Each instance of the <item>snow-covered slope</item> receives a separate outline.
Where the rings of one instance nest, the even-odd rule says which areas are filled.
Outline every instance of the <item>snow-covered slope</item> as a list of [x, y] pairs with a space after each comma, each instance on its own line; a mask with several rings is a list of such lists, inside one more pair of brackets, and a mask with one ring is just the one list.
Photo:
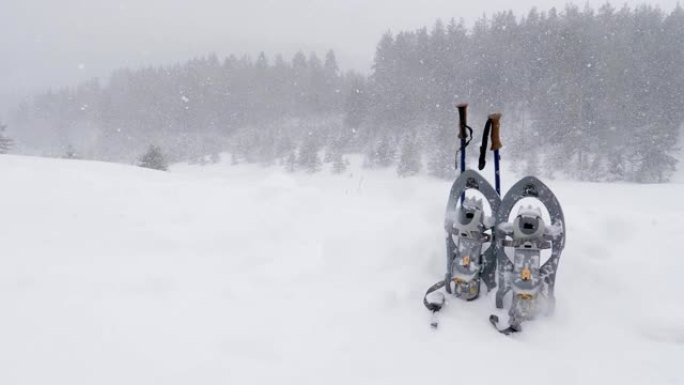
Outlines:
[[399, 179], [392, 172], [355, 169], [345, 176], [293, 174], [250, 166], [177, 166], [169, 173], [104, 163], [0, 156], [0, 384], [393, 384], [443, 383], [584, 384], [684, 384], [684, 330], [682, 233], [684, 229], [684, 185], [591, 184], [547, 181], [562, 202], [569, 227], [567, 245], [559, 268], [556, 315], [526, 324], [524, 332], [508, 338], [495, 332], [486, 319], [494, 310], [493, 293], [471, 304], [451, 300], [442, 315], [439, 331], [429, 329], [429, 315], [420, 302], [425, 289], [442, 275], [444, 252], [442, 217], [450, 183], [423, 177]]

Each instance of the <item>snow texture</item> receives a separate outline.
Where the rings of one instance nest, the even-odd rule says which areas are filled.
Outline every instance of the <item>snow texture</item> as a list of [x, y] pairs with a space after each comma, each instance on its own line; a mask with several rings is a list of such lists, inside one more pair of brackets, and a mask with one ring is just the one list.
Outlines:
[[[558, 196], [566, 215], [568, 238], [556, 281], [557, 307], [555, 315], [525, 324], [523, 333], [508, 337], [496, 333], [487, 320], [495, 310], [493, 292], [471, 303], [450, 299], [440, 315], [439, 330], [430, 329], [430, 315], [421, 302], [425, 289], [444, 275], [443, 215], [450, 183], [425, 177], [397, 178], [392, 170], [361, 170], [356, 159], [347, 174], [286, 174], [278, 169], [223, 163], [207, 167], [176, 165], [168, 172], [95, 162], [0, 156], [0, 174], [4, 180], [0, 202], [0, 305], [0, 385], [47, 384], [393, 384], [445, 383], [462, 384], [683, 384], [684, 322], [681, 240], [684, 185], [595, 184], [544, 180]], [[515, 180], [504, 173], [504, 191]], [[504, 311], [497, 312], [504, 323], [507, 318]]]

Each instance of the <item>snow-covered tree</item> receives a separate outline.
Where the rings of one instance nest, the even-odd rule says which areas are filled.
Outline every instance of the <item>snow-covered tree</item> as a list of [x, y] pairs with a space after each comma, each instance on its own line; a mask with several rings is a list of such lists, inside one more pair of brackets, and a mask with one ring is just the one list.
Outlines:
[[332, 172], [335, 174], [340, 174], [344, 173], [347, 169], [349, 165], [348, 161], [341, 153], [337, 153], [333, 158], [332, 165]]
[[168, 169], [168, 165], [165, 156], [164, 156], [160, 147], [151, 144], [145, 154], [141, 158], [139, 164], [140, 167], [148, 168], [153, 169], [165, 171]]
[[299, 151], [297, 162], [299, 168], [309, 173], [314, 173], [320, 171], [322, 164], [321, 160], [318, 154], [319, 148], [317, 142], [314, 138], [310, 136], [302, 145]]
[[421, 155], [417, 144], [414, 137], [408, 137], [404, 139], [397, 168], [397, 174], [402, 177], [412, 176], [420, 172], [422, 166]]
[[6, 125], [0, 124], [0, 154], [5, 154], [9, 152], [13, 147], [13, 143], [14, 144], [13, 140], [6, 136], [5, 133]]
[[297, 158], [296, 153], [293, 149], [288, 155], [286, 159], [285, 160], [285, 169], [289, 172], [293, 172], [296, 170], [297, 164]]
[[72, 145], [68, 145], [63, 156], [62, 157], [66, 159], [78, 159], [80, 158], [77, 152], [73, 146]]

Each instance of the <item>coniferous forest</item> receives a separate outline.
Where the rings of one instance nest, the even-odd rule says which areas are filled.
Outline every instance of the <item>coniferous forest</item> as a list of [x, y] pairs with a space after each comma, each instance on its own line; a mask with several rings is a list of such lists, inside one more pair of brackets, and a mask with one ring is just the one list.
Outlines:
[[16, 151], [54, 156], [76, 153], [81, 158], [134, 163], [151, 146], [159, 146], [170, 161], [214, 162], [221, 151], [231, 153], [233, 163], [250, 162], [316, 172], [328, 161], [336, 171], [344, 170], [346, 154], [363, 153], [367, 167], [395, 167], [399, 175], [411, 175], [423, 170], [440, 177], [451, 177], [457, 143], [455, 102], [468, 101], [470, 123], [476, 130], [476, 143], [487, 113], [502, 112], [503, 161], [523, 173], [562, 173], [575, 179], [601, 181], [666, 182], [677, 165], [674, 156], [684, 118], [684, 10], [679, 6], [669, 14], [650, 6], [615, 8], [606, 4], [598, 9], [569, 6], [561, 10], [531, 11], [523, 16], [504, 11], [481, 19], [469, 28], [454, 19], [412, 31], [388, 32], [378, 41], [371, 73], [363, 74], [340, 69], [333, 51], [324, 55], [298, 53], [290, 58], [266, 55], [220, 58], [212, 54], [175, 65], [137, 69], [120, 69], [104, 80], [93, 80], [70, 88], [48, 91], [19, 106], [9, 120]]

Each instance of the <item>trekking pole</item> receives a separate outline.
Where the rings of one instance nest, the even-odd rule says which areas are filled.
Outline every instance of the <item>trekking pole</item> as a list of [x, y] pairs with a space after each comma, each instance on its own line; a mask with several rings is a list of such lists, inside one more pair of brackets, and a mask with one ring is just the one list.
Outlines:
[[489, 119], [491, 122], [491, 150], [494, 151], [495, 179], [495, 188], [498, 194], [501, 195], [500, 180], [500, 156], [499, 151], [502, 146], [500, 135], [500, 119], [502, 115], [501, 113], [495, 113], [489, 115]]
[[[465, 154], [467, 144], [466, 140], [467, 138], [467, 134], [466, 130], [467, 126], [467, 103], [461, 103], [456, 106], [458, 110], [459, 116], [459, 132], [458, 137], [460, 140], [460, 171], [462, 174], [465, 170], [466, 152]], [[459, 169], [458, 165], [455, 165], [455, 169]]]
[[[469, 143], [467, 129], [470, 133], [470, 137], [472, 140], [472, 129], [467, 124], [467, 103], [461, 103], [456, 106], [458, 110], [459, 116], [459, 133], [458, 137], [460, 140], [460, 172], [463, 173], [466, 169], [465, 165], [466, 161], [466, 148]], [[465, 196], [465, 192], [461, 194], [461, 203], [463, 203]], [[457, 163], [458, 159], [455, 159], [455, 167], [458, 171], [459, 167]]]
[[502, 146], [500, 139], [500, 119], [502, 115], [499, 113], [494, 113], [489, 115], [483, 131], [482, 141], [480, 149], [480, 154], [478, 166], [479, 170], [483, 170], [486, 164], [486, 155], [488, 139], [491, 130], [491, 142], [492, 140], [491, 150], [494, 151], [495, 173], [495, 188], [498, 195], [501, 196], [500, 187], [500, 162], [499, 150]]
[[480, 152], [478, 166], [478, 170], [483, 170], [486, 164], [487, 145], [490, 134], [492, 124], [492, 120], [488, 118], [485, 124], [483, 131], [482, 139], [480, 148]]

